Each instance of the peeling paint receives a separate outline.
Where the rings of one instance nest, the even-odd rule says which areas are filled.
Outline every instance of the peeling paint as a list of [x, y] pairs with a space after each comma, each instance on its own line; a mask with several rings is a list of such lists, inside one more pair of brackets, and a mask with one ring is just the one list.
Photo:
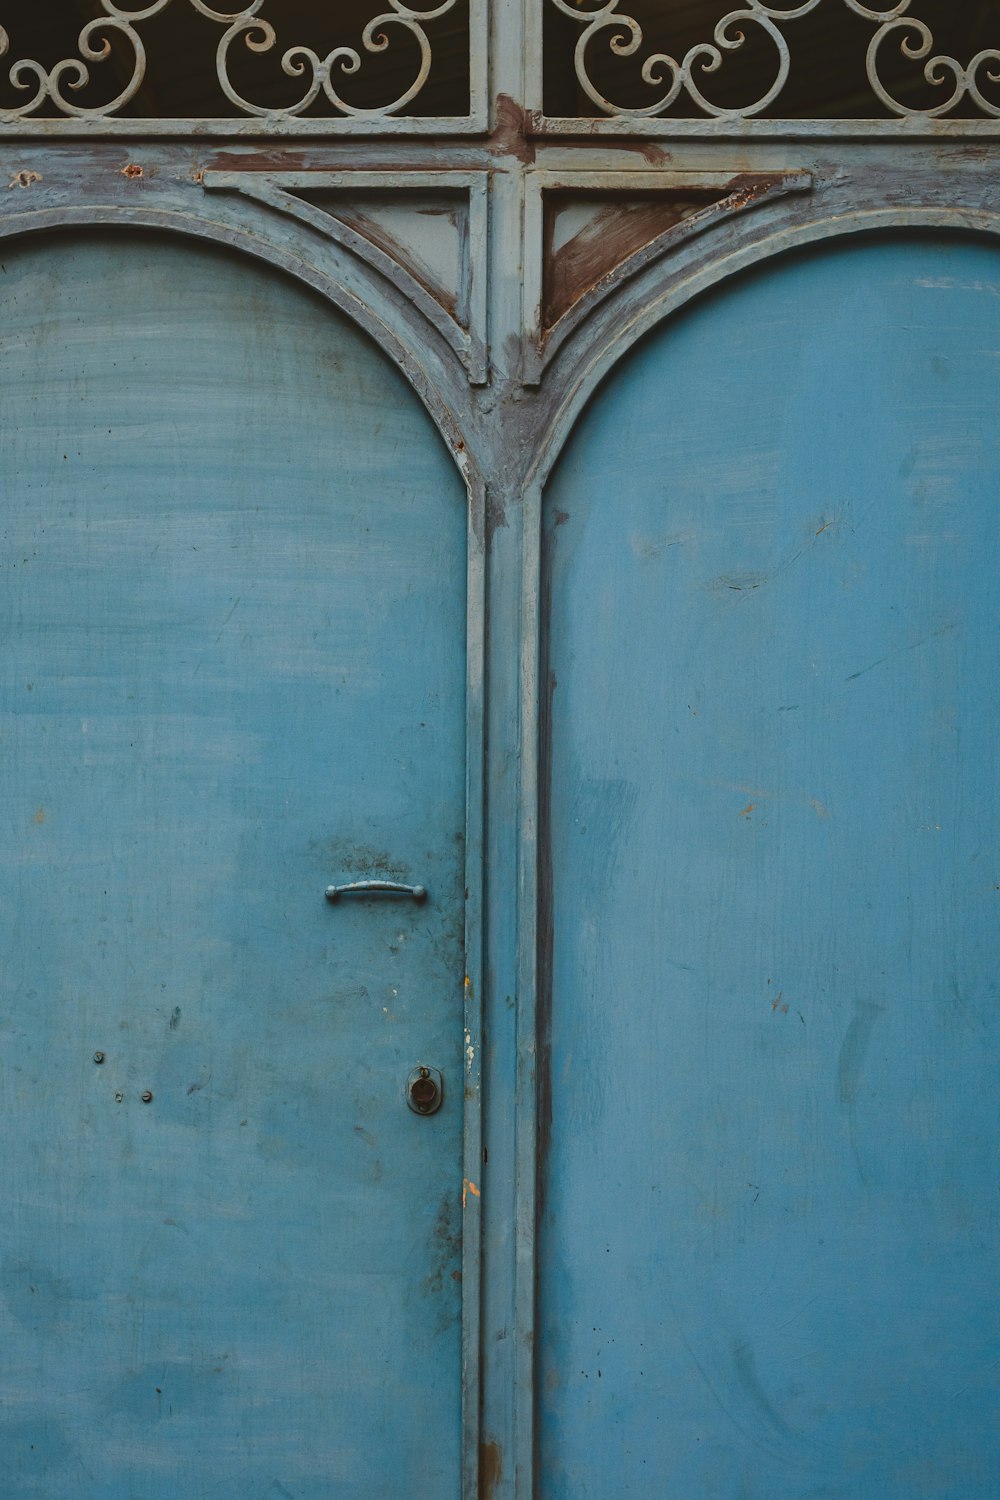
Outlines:
[[484, 1442], [480, 1445], [479, 1462], [479, 1500], [494, 1500], [497, 1488], [502, 1478], [503, 1470], [503, 1456], [501, 1446], [493, 1439]]
[[497, 123], [493, 138], [494, 149], [498, 155], [512, 157], [525, 166], [535, 161], [535, 146], [527, 136], [532, 123], [532, 115], [509, 95], [500, 93], [497, 99]]

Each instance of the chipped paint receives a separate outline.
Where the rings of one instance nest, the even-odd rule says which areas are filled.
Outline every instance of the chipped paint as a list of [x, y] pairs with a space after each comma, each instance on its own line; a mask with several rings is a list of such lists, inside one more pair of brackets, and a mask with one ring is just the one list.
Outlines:
[[499, 157], [511, 157], [524, 166], [533, 163], [535, 159], [535, 146], [530, 136], [533, 123], [532, 114], [508, 94], [500, 93], [497, 98], [496, 115], [496, 125], [492, 140], [493, 148]]
[[495, 1500], [498, 1488], [503, 1476], [503, 1454], [500, 1445], [494, 1440], [488, 1440], [481, 1444], [479, 1452], [479, 1481], [478, 1490], [479, 1500]]

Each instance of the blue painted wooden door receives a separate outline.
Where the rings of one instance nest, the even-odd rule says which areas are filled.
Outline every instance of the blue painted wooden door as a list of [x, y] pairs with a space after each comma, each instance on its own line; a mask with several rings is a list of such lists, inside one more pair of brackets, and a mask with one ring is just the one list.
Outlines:
[[[458, 1495], [460, 1305], [466, 517], [463, 489], [428, 416], [386, 358], [348, 321], [293, 283], [238, 258], [164, 238], [96, 235], [7, 250], [0, 273], [0, 424], [3, 434], [2, 742], [4, 970], [0, 1063], [3, 1213], [0, 1220], [0, 1490], [12, 1500], [358, 1500], [396, 1500], [414, 1473], [429, 1496]], [[376, 877], [426, 885], [428, 902], [323, 900], [327, 884]], [[406, 1075], [419, 1063], [443, 1070], [446, 1096], [440, 1114], [422, 1119], [405, 1107]]]
[[805, 254], [760, 271], [684, 312], [627, 360], [582, 420], [547, 494], [546, 538], [551, 946], [541, 1290], [541, 1489], [547, 1500], [988, 1500], [1000, 1493], [999, 1079], [1000, 735], [997, 579], [1000, 568], [1000, 257], [971, 239], [889, 238]]

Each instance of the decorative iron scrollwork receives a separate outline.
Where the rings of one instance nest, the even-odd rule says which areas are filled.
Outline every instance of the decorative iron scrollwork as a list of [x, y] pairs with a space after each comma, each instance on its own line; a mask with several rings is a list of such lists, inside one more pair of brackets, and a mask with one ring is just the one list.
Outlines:
[[[35, 89], [32, 97], [17, 107], [4, 110], [0, 118], [9, 120], [25, 117], [40, 109], [48, 99], [63, 113], [78, 118], [90, 118], [113, 114], [128, 104], [141, 86], [146, 70], [146, 53], [141, 38], [134, 28], [134, 22], [161, 11], [170, 0], [157, 0], [140, 12], [124, 12], [110, 0], [105, 0], [106, 15], [94, 19], [84, 25], [79, 36], [80, 57], [62, 60], [48, 69], [33, 59], [20, 59], [10, 67], [8, 78], [16, 90]], [[64, 89], [79, 90], [90, 82], [91, 73], [88, 64], [106, 61], [111, 55], [111, 37], [116, 33], [120, 34], [132, 48], [134, 60], [131, 78], [113, 99], [99, 108], [87, 108], [78, 105], [64, 94]], [[10, 39], [6, 28], [0, 26], [0, 57], [7, 57], [10, 49]]]
[[[609, 115], [636, 119], [664, 114], [685, 94], [705, 117], [734, 120], [763, 115], [778, 98], [790, 76], [791, 55], [783, 27], [837, 0], [806, 0], [783, 6], [760, 0], [749, 0], [717, 21], [711, 40], [697, 43], [677, 58], [665, 52], [651, 52], [641, 64], [642, 83], [659, 92], [651, 104], [617, 105], [596, 86], [588, 68], [588, 52], [595, 39], [603, 36], [614, 58], [633, 58], [640, 55], [645, 39], [641, 23], [619, 8], [624, 0], [550, 0], [555, 9], [584, 27], [575, 46], [575, 70], [579, 85], [596, 109]], [[966, 65], [945, 54], [935, 54], [932, 27], [911, 12], [912, 0], [882, 0], [882, 4], [842, 0], [847, 10], [877, 26], [866, 51], [867, 79], [875, 96], [887, 111], [901, 117], [930, 118], [946, 115], [967, 99], [985, 115], [1000, 119], [1000, 103], [991, 101], [982, 90], [983, 81], [1000, 85], [1000, 48], [981, 49]], [[750, 26], [774, 45], [775, 67], [757, 100], [736, 108], [715, 103], [700, 86], [705, 77], [721, 70], [728, 56], [745, 46]], [[896, 39], [902, 59], [922, 66], [924, 82], [937, 89], [951, 85], [950, 96], [937, 104], [915, 108], [896, 97], [880, 76], [880, 65], [892, 37]]]
[[[359, 47], [338, 44], [324, 55], [303, 44], [287, 47], [279, 61], [286, 77], [306, 80], [300, 99], [279, 109], [254, 102], [239, 91], [229, 74], [233, 49], [242, 44], [250, 53], [267, 53], [279, 46], [276, 27], [263, 13], [268, 0], [247, 0], [222, 6], [203, 0], [186, 0], [200, 16], [225, 28], [216, 46], [216, 75], [221, 91], [237, 114], [279, 120], [300, 116], [322, 97], [339, 114], [356, 118], [381, 118], [403, 111], [422, 91], [432, 68], [432, 46], [425, 26], [456, 10], [460, 0], [441, 0], [422, 6], [410, 0], [382, 0], [389, 7], [364, 24]], [[153, 0], [130, 6], [119, 0], [96, 0], [104, 13], [84, 24], [78, 37], [79, 57], [66, 58], [47, 68], [31, 58], [16, 60], [7, 75], [15, 90], [32, 91], [31, 97], [14, 107], [0, 110], [0, 122], [22, 119], [50, 106], [58, 113], [81, 119], [104, 119], [118, 114], [134, 99], [145, 79], [148, 59], [139, 24], [161, 14], [179, 0]], [[389, 51], [404, 35], [416, 49], [418, 62], [413, 80], [391, 100], [373, 107], [351, 103], [338, 88], [339, 78], [360, 74], [368, 58]], [[116, 95], [104, 104], [83, 106], [71, 96], [91, 84], [91, 65], [109, 62], [115, 37], [125, 43], [131, 54], [131, 75]], [[0, 57], [10, 56], [9, 31], [0, 24]]]

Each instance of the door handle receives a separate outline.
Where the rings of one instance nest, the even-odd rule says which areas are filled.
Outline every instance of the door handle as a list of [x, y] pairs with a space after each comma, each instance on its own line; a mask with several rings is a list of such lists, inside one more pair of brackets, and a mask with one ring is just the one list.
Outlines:
[[343, 885], [326, 887], [325, 898], [332, 903], [338, 902], [343, 895], [369, 895], [395, 897], [408, 897], [419, 904], [426, 901], [428, 893], [426, 887], [419, 885], [411, 885], [383, 880], [365, 880]]

